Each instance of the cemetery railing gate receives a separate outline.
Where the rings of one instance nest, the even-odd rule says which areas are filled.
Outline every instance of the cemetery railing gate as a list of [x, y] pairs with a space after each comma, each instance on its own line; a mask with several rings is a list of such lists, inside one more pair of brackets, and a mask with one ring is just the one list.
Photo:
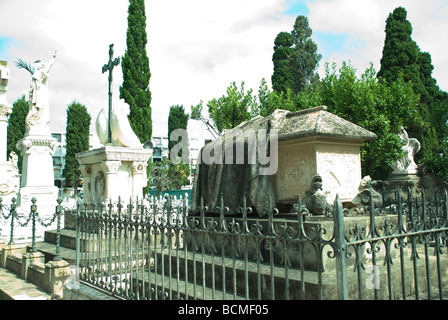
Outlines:
[[386, 208], [373, 208], [373, 198], [363, 212], [357, 215], [345, 210], [337, 197], [331, 214], [326, 217], [312, 217], [298, 198], [291, 215], [283, 218], [276, 209], [262, 219], [253, 216], [244, 199], [238, 216], [227, 216], [228, 210], [223, 203], [211, 210], [202, 204], [196, 214], [189, 214], [186, 199], [177, 200], [169, 197], [144, 203], [114, 204], [95, 206], [80, 204], [77, 211], [78, 241], [78, 263], [80, 280], [125, 299], [431, 299], [446, 299], [448, 267], [446, 257], [448, 222], [447, 192], [434, 192], [434, 198], [428, 199], [423, 189], [416, 197], [409, 191], [404, 195], [397, 190]]
[[35, 223], [49, 225], [57, 219], [58, 236], [56, 258], [60, 260], [60, 221], [62, 215], [74, 215], [76, 219], [77, 241], [77, 280], [124, 299], [372, 299], [447, 299], [448, 266], [447, 259], [448, 199], [446, 190], [434, 192], [430, 199], [423, 189], [415, 196], [409, 190], [406, 194], [396, 191], [392, 200], [384, 208], [373, 208], [373, 198], [363, 211], [356, 215], [344, 208], [337, 197], [331, 214], [321, 217], [311, 216], [299, 198], [291, 213], [285, 216], [274, 210], [262, 218], [255, 217], [243, 198], [239, 216], [229, 216], [224, 203], [212, 209], [200, 205], [198, 212], [190, 213], [187, 200], [168, 197], [124, 205], [120, 202], [96, 205], [78, 202], [76, 210], [64, 210], [59, 199], [54, 216], [45, 222], [39, 217], [38, 206], [34, 200], [28, 217], [17, 215], [14, 202], [9, 208], [0, 201], [1, 216], [10, 227], [10, 244], [14, 243], [13, 231], [15, 222], [21, 225], [32, 223], [32, 243], [31, 250], [35, 250]]

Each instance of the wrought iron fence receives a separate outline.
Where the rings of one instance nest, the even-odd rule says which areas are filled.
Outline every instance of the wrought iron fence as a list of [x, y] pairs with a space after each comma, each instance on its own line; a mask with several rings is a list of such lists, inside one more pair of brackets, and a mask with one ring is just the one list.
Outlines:
[[[239, 214], [231, 216], [224, 203], [212, 209], [201, 203], [197, 212], [190, 212], [187, 199], [168, 197], [125, 203], [87, 204], [79, 200], [73, 213], [76, 218], [77, 250], [76, 260], [79, 280], [121, 298], [128, 299], [380, 299], [447, 299], [448, 263], [446, 254], [448, 225], [448, 199], [446, 191], [435, 192], [430, 200], [423, 189], [419, 194], [402, 193], [397, 190], [387, 206], [375, 209], [373, 199], [359, 210], [344, 209], [338, 197], [330, 214], [319, 216], [312, 215], [299, 200], [287, 214], [274, 209], [263, 218], [256, 217], [243, 198]], [[5, 210], [0, 201], [3, 219], [10, 219], [12, 240], [15, 220], [23, 224], [41, 222], [34, 206], [25, 222], [16, 217], [14, 204]], [[52, 220], [68, 213], [59, 202]]]
[[275, 210], [262, 219], [253, 216], [243, 200], [239, 216], [228, 216], [228, 210], [223, 203], [215, 209], [200, 205], [198, 212], [189, 214], [185, 199], [176, 202], [168, 197], [164, 201], [124, 205], [120, 203], [81, 208], [78, 212], [78, 229], [80, 233], [80, 279], [125, 299], [379, 299], [433, 298], [446, 299], [447, 261], [443, 254], [447, 239], [447, 196], [426, 199], [424, 191], [417, 197], [408, 196], [404, 202], [397, 190], [395, 202], [384, 208], [375, 208], [369, 204], [361, 214], [344, 209], [337, 198], [332, 214], [325, 216], [312, 216], [298, 199], [291, 213], [284, 215]]

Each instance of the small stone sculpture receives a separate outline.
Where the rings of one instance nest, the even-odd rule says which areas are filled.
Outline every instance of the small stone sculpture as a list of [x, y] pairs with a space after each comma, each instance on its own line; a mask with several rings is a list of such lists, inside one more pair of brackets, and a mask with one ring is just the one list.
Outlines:
[[[96, 120], [96, 131], [99, 139], [102, 144], [122, 147], [137, 148], [142, 148], [142, 145], [138, 138], [131, 127], [128, 119], [129, 111], [129, 107], [123, 100], [115, 101], [115, 104], [112, 110], [111, 119], [108, 124], [107, 113], [105, 109], [101, 110]], [[112, 142], [108, 142], [108, 125], [110, 125]]]
[[330, 193], [327, 191], [323, 191], [322, 186], [323, 185], [321, 176], [317, 174], [313, 178], [310, 189], [305, 192], [305, 203], [309, 211], [314, 215], [324, 215], [332, 210], [332, 203], [330, 202], [329, 195]]
[[392, 166], [393, 172], [397, 172], [402, 173], [402, 172], [407, 173], [413, 172], [417, 170], [417, 166], [415, 162], [414, 163], [414, 158], [415, 154], [419, 151], [421, 147], [420, 143], [417, 139], [413, 138], [409, 138], [409, 137], [405, 129], [401, 126], [401, 132], [397, 135], [399, 135], [402, 143], [402, 149], [405, 155], [400, 159], [395, 162]]
[[369, 205], [372, 195], [373, 203], [374, 207], [377, 208], [381, 207], [383, 203], [383, 199], [381, 194], [379, 193], [373, 188], [376, 182], [372, 180], [370, 176], [365, 176], [361, 181], [359, 188], [359, 192], [352, 201], [352, 203], [358, 206]]

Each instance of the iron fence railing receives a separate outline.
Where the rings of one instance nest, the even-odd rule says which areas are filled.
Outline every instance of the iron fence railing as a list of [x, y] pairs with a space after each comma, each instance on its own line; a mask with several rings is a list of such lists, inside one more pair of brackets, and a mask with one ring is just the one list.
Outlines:
[[[59, 200], [53, 216], [44, 222], [39, 216], [35, 201], [28, 217], [17, 217], [14, 203], [7, 207], [0, 202], [2, 218], [10, 222], [10, 245], [13, 241], [14, 222], [24, 225], [32, 222], [33, 234], [35, 224], [49, 225], [57, 219], [57, 259], [60, 259], [60, 216], [70, 214], [76, 218], [76, 259], [78, 280], [125, 299], [334, 299], [447, 299], [448, 261], [446, 253], [448, 229], [448, 198], [445, 190], [433, 192], [430, 199], [423, 190], [413, 195], [409, 189], [405, 194], [397, 190], [385, 207], [375, 208], [373, 199], [361, 210], [345, 210], [337, 197], [330, 214], [322, 216], [311, 215], [299, 199], [290, 212], [269, 211], [263, 219], [255, 216], [243, 198], [239, 214], [231, 215], [223, 202], [213, 209], [201, 204], [196, 212], [190, 212], [187, 198], [164, 197], [147, 199], [141, 202], [89, 204], [79, 200], [73, 210], [64, 209]], [[35, 251], [34, 234], [31, 246]]]

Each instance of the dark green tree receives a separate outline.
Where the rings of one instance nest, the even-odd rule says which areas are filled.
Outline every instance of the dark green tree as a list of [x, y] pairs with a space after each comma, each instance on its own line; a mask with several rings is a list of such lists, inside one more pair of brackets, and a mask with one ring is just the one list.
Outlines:
[[188, 126], [189, 114], [185, 112], [183, 105], [176, 105], [170, 107], [170, 110], [168, 118], [168, 140], [169, 138], [168, 147], [170, 152], [172, 148], [172, 147], [178, 143], [177, 141], [172, 141], [170, 140], [171, 134], [174, 130], [179, 129], [183, 129], [186, 131]]
[[420, 50], [415, 41], [411, 39], [412, 31], [412, 25], [407, 19], [407, 11], [402, 7], [398, 7], [389, 15], [386, 21], [385, 33], [386, 33], [384, 45], [382, 53], [381, 66], [377, 76], [389, 81], [395, 81], [401, 76], [405, 82], [412, 81], [415, 90], [418, 94], [422, 87], [419, 69], [419, 58]]
[[294, 51], [291, 57], [291, 64], [294, 83], [292, 89], [294, 93], [298, 93], [304, 90], [312, 88], [319, 79], [317, 69], [322, 56], [317, 51], [317, 45], [311, 38], [312, 34], [312, 30], [309, 24], [307, 17], [301, 15], [296, 18], [294, 26], [291, 34], [293, 39]]
[[434, 173], [443, 173], [448, 171], [447, 145], [448, 130], [447, 126], [448, 102], [448, 94], [440, 90], [432, 76], [433, 67], [430, 54], [426, 52], [422, 52], [416, 43], [411, 37], [412, 33], [412, 25], [407, 19], [407, 11], [402, 7], [398, 7], [387, 17], [385, 30], [386, 34], [381, 62], [381, 68], [377, 76], [391, 82], [401, 77], [404, 81], [412, 84], [414, 92], [420, 96], [418, 110], [421, 121], [407, 127], [409, 135], [418, 139], [421, 144], [421, 150], [415, 157], [417, 162], [427, 164]]
[[286, 90], [292, 88], [294, 84], [294, 81], [292, 72], [291, 59], [294, 52], [293, 46], [294, 42], [293, 36], [287, 32], [280, 32], [277, 36], [274, 42], [274, 51], [272, 59], [273, 63], [274, 70], [271, 78], [273, 90], [277, 92], [286, 92]]
[[[8, 156], [13, 150], [18, 156], [18, 164], [19, 172], [21, 172], [23, 159], [20, 152], [16, 147], [17, 142], [24, 137], [26, 131], [25, 120], [27, 115], [29, 111], [29, 105], [26, 99], [24, 94], [23, 96], [13, 103], [12, 113], [11, 114], [8, 121], [7, 138], [7, 152]], [[8, 159], [3, 159], [4, 162]]]
[[71, 187], [76, 187], [80, 184], [81, 173], [79, 169], [79, 165], [76, 159], [76, 154], [80, 152], [89, 150], [89, 140], [91, 117], [85, 106], [75, 101], [67, 107], [66, 145], [65, 167], [63, 173], [65, 180], [65, 185]]
[[150, 71], [146, 48], [147, 41], [145, 4], [145, 0], [130, 0], [128, 12], [128, 27], [126, 37], [127, 48], [122, 59], [123, 84], [120, 88], [120, 98], [125, 100], [129, 104], [130, 108], [129, 120], [132, 128], [142, 143], [151, 140], [152, 132], [151, 93], [149, 89]]
[[[188, 151], [188, 135], [187, 131], [189, 116], [185, 111], [183, 105], [170, 106], [170, 110], [168, 120], [168, 132], [170, 157], [181, 158], [189, 160], [189, 154], [183, 154], [184, 149]], [[181, 162], [176, 164], [169, 160], [167, 161], [168, 169], [167, 173], [170, 180], [170, 187], [177, 189], [189, 183], [190, 169], [189, 163]], [[171, 133], [177, 129], [182, 129], [187, 134], [179, 139], [186, 139], [186, 141], [171, 141]], [[179, 143], [185, 143], [185, 147], [179, 150], [178, 154], [171, 154], [173, 147]]]

